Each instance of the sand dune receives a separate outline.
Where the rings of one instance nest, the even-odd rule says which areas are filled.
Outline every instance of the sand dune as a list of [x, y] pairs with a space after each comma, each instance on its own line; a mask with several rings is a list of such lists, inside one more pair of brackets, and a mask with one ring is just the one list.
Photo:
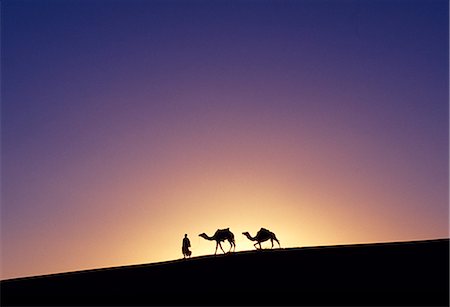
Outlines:
[[449, 305], [449, 239], [425, 241], [280, 249], [242, 252], [224, 255], [198, 257], [187, 260], [180, 260], [158, 263], [67, 273], [1, 281], [1, 294], [2, 306], [13, 305], [217, 305], [423, 305]]

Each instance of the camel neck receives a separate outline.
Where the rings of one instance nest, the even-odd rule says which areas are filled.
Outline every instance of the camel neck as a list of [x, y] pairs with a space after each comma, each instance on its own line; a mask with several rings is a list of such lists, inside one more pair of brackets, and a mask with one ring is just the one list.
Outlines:
[[248, 232], [246, 235], [248, 239], [252, 241], [256, 241], [256, 238], [251, 236]]

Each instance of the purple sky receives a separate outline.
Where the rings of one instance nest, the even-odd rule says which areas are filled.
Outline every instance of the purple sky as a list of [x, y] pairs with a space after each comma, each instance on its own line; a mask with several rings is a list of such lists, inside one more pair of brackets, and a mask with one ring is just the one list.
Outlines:
[[[262, 226], [275, 229], [291, 246], [448, 237], [448, 51], [448, 1], [431, 0], [415, 1], [392, 0], [380, 1], [235, 1], [7, 1], [2, 1], [2, 278], [111, 265], [178, 258], [179, 240], [187, 230], [191, 236], [231, 224], [239, 234], [243, 225]], [[139, 232], [152, 241], [165, 234], [164, 242], [174, 245], [174, 252], [140, 249]], [[329, 230], [320, 233], [327, 211]], [[296, 225], [301, 221], [308, 225], [308, 235]], [[249, 212], [248, 216], [237, 217], [228, 212]], [[264, 224], [251, 220], [255, 211]], [[349, 230], [338, 235], [343, 224]], [[122, 250], [134, 248], [136, 255]]]

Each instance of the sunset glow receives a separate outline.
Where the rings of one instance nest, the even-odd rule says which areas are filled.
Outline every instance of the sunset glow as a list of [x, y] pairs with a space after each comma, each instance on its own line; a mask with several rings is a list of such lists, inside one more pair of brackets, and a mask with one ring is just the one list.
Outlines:
[[448, 238], [448, 1], [237, 1], [6, 1], [2, 2], [2, 146], [1, 279], [77, 270], [181, 259], [181, 240], [186, 232], [191, 240], [193, 256], [212, 254], [216, 245], [197, 236], [203, 232], [212, 235], [217, 229], [229, 227], [236, 237], [236, 251], [253, 250], [253, 243], [241, 234], [247, 230], [253, 236], [262, 226], [275, 232], [283, 247], [293, 247]]

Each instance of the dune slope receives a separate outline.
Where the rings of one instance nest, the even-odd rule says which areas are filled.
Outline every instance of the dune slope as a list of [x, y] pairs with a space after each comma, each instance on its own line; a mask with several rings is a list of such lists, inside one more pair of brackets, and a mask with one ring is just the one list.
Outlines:
[[427, 305], [449, 305], [449, 239], [423, 241], [282, 249], [242, 252], [233, 254], [199, 257], [186, 260], [75, 272], [1, 281], [1, 305], [144, 305]]

